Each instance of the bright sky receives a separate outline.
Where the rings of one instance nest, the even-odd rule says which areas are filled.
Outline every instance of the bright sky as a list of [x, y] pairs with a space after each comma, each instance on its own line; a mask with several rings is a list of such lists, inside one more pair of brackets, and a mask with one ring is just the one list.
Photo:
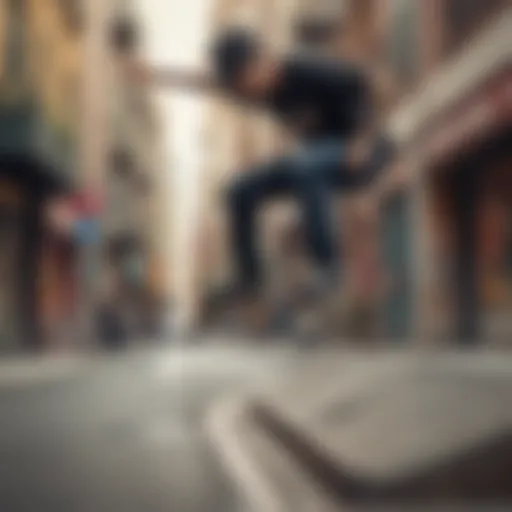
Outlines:
[[[157, 94], [158, 105], [163, 116], [165, 135], [165, 152], [167, 156], [167, 182], [172, 210], [172, 216], [174, 235], [174, 246], [169, 249], [174, 269], [172, 275], [180, 279], [175, 283], [180, 301], [185, 308], [181, 313], [185, 318], [190, 314], [192, 269], [189, 263], [192, 259], [194, 229], [197, 212], [198, 187], [201, 169], [199, 141], [201, 125], [201, 102], [198, 98], [189, 96], [178, 91], [170, 91]], [[204, 45], [208, 30], [208, 17], [210, 0], [136, 0], [145, 28], [145, 41], [148, 58], [153, 64], [172, 64], [197, 67], [201, 65]]]

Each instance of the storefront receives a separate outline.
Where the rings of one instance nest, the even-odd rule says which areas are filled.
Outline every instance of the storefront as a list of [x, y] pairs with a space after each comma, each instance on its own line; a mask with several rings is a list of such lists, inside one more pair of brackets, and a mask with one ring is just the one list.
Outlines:
[[508, 152], [503, 151], [487, 169], [483, 179], [481, 204], [477, 219], [478, 247], [478, 270], [480, 281], [483, 314], [482, 321], [482, 335], [487, 339], [503, 341], [512, 340], [512, 177], [512, 152], [509, 145]]
[[21, 288], [22, 284], [21, 275], [22, 271], [21, 262], [21, 257], [23, 230], [23, 208], [24, 204], [22, 192], [19, 188], [8, 181], [0, 179], [0, 307], [0, 351], [14, 348], [19, 338], [23, 320], [21, 308]]
[[68, 346], [73, 338], [72, 333], [76, 320], [78, 301], [78, 249], [71, 236], [54, 231], [46, 230], [43, 240], [41, 255], [39, 282], [39, 303], [41, 327], [41, 340], [46, 348], [57, 349]]
[[46, 348], [54, 349], [71, 348], [81, 341], [76, 335], [78, 327], [84, 320], [84, 316], [94, 310], [89, 301], [94, 300], [101, 287], [101, 262], [95, 257], [100, 251], [91, 251], [91, 247], [99, 243], [100, 235], [99, 216], [104, 204], [99, 193], [88, 191], [79, 191], [50, 198], [45, 203], [44, 230], [39, 268], [38, 294], [42, 342]]
[[446, 278], [438, 280], [438, 288], [434, 293], [439, 311], [447, 316], [445, 336], [452, 337], [455, 333], [460, 340], [471, 341], [479, 339], [512, 338], [512, 324], [506, 320], [512, 313], [511, 249], [512, 239], [512, 134], [510, 127], [512, 119], [512, 73], [507, 69], [497, 74], [484, 85], [435, 122], [426, 138], [427, 171], [429, 175], [429, 213], [434, 221], [434, 235], [438, 258], [436, 272]]

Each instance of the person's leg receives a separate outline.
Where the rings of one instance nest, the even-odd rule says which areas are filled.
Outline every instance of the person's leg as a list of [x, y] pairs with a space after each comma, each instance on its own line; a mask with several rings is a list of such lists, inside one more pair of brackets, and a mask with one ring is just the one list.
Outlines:
[[338, 140], [329, 140], [312, 145], [306, 148], [296, 156], [295, 166], [300, 176], [297, 182], [302, 200], [308, 240], [314, 259], [320, 267], [334, 269], [337, 265], [337, 235], [335, 226], [332, 218], [333, 214], [331, 200], [332, 193], [347, 193], [359, 190], [370, 185], [383, 168], [390, 162], [394, 155], [394, 145], [386, 138], [382, 136], [376, 139], [369, 160], [357, 168], [353, 168], [348, 160], [345, 143]]
[[257, 243], [257, 221], [256, 216], [261, 205], [269, 198], [292, 193], [296, 186], [296, 177], [291, 160], [285, 158], [258, 166], [237, 176], [228, 188], [228, 205], [231, 228], [231, 238], [237, 274], [237, 285], [249, 292], [258, 287], [262, 278]]
[[294, 157], [294, 166], [298, 175], [296, 188], [302, 206], [304, 226], [307, 244], [314, 262], [321, 274], [334, 283], [338, 277], [339, 265], [339, 239], [332, 199], [333, 193], [345, 190], [350, 191], [358, 186], [358, 180], [354, 179], [350, 170], [344, 162], [345, 154], [345, 148], [343, 142], [338, 140], [326, 140], [307, 146]]
[[296, 196], [302, 206], [307, 242], [315, 262], [320, 268], [330, 273], [335, 273], [338, 265], [337, 234], [332, 212], [331, 196], [333, 192], [350, 191], [366, 185], [374, 173], [375, 164], [361, 171], [351, 169], [346, 161], [345, 147], [342, 141], [329, 140], [310, 145], [293, 156], [280, 159], [257, 167], [249, 171], [239, 174], [230, 187], [228, 193], [233, 247], [239, 278], [242, 285], [251, 288], [257, 286], [261, 278], [261, 272], [256, 241], [257, 233], [256, 214], [260, 206], [266, 199], [285, 194], [291, 194]]
[[330, 164], [324, 159], [324, 155], [320, 155], [313, 149], [309, 149], [298, 154], [295, 161], [296, 175], [297, 173], [295, 190], [302, 212], [303, 225], [306, 243], [314, 263], [319, 269], [327, 274], [332, 274], [333, 278], [337, 265], [337, 258], [338, 252], [336, 230], [331, 194], [331, 187], [327, 177], [325, 166]]
[[370, 148], [367, 156], [362, 162], [358, 163], [350, 162], [350, 154], [344, 154], [338, 169], [331, 177], [334, 187], [340, 190], [353, 190], [362, 189], [370, 185], [392, 161], [396, 154], [396, 147], [392, 140], [388, 137], [382, 134], [377, 136], [370, 144]]
[[303, 212], [303, 220], [307, 244], [316, 268], [306, 283], [303, 284], [295, 298], [296, 317], [294, 326], [297, 334], [302, 341], [311, 342], [329, 332], [329, 326], [333, 326], [332, 320], [339, 315], [338, 300], [335, 293], [339, 290], [342, 269], [340, 249], [340, 235], [332, 198], [334, 193], [351, 191], [360, 188], [366, 181], [353, 172], [347, 157], [345, 145], [339, 140], [326, 140], [308, 146], [295, 156], [295, 167], [300, 177], [297, 182], [298, 190]]

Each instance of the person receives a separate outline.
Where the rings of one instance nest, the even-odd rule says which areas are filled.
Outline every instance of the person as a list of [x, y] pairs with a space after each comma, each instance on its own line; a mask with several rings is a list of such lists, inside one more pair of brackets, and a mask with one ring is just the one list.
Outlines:
[[291, 195], [299, 202], [307, 246], [316, 270], [316, 288], [323, 293], [341, 279], [338, 239], [331, 203], [333, 193], [351, 192], [368, 186], [392, 158], [394, 144], [379, 129], [372, 114], [372, 91], [370, 79], [362, 69], [349, 63], [301, 54], [277, 55], [254, 33], [247, 29], [230, 28], [218, 36], [211, 48], [212, 71], [204, 76], [176, 71], [145, 71], [144, 79], [163, 85], [183, 86], [189, 89], [218, 91], [228, 95], [236, 102], [266, 111], [284, 125], [298, 143], [298, 148], [288, 155], [264, 162], [236, 175], [228, 187], [227, 200], [230, 216], [232, 238], [237, 274], [229, 296], [251, 300], [260, 296], [263, 282], [257, 235], [257, 212], [267, 199]]

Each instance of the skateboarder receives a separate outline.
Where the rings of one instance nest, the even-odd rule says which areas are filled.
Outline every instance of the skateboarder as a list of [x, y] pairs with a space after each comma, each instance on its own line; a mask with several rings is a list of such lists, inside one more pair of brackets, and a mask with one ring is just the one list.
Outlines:
[[331, 206], [332, 195], [361, 189], [369, 185], [390, 160], [393, 146], [381, 133], [372, 112], [372, 83], [363, 71], [347, 63], [300, 55], [277, 56], [253, 32], [236, 28], [223, 32], [212, 45], [212, 73], [207, 76], [170, 71], [164, 72], [143, 71], [139, 76], [151, 82], [203, 90], [210, 89], [225, 93], [236, 101], [267, 112], [283, 124], [296, 138], [299, 148], [290, 155], [259, 164], [235, 176], [229, 187], [227, 201], [230, 214], [232, 239], [237, 272], [236, 281], [231, 290], [233, 296], [251, 301], [259, 296], [263, 278], [258, 251], [256, 214], [266, 200], [287, 195], [296, 199], [301, 209], [307, 245], [316, 270], [315, 289], [323, 295], [340, 279], [338, 236]]

